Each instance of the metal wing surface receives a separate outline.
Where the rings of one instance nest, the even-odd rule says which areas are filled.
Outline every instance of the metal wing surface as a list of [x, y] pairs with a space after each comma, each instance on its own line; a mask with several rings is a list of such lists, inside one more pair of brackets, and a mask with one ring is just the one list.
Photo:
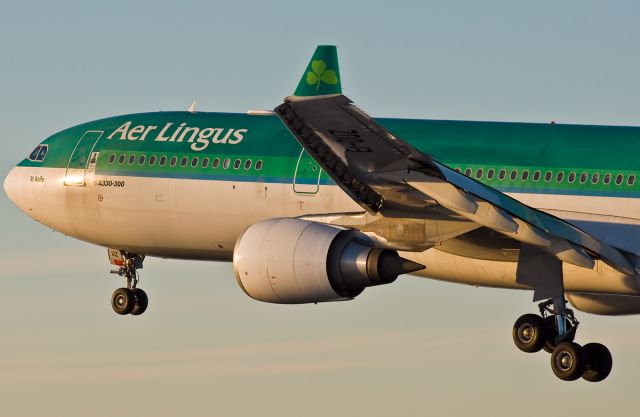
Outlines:
[[274, 110], [307, 151], [346, 193], [371, 214], [379, 213], [388, 218], [465, 221], [493, 230], [522, 243], [538, 247], [565, 262], [591, 269], [595, 259], [600, 259], [624, 274], [636, 275], [633, 264], [622, 251], [605, 243], [571, 224], [520, 202], [499, 191], [472, 179], [442, 164], [398, 138], [357, 107], [345, 96], [337, 94], [311, 97], [290, 96]]

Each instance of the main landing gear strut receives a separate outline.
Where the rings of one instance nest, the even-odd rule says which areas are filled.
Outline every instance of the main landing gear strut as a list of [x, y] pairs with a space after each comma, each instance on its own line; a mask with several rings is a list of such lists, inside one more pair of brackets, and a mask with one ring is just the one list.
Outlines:
[[144, 256], [138, 255], [123, 251], [109, 249], [110, 262], [120, 267], [116, 270], [112, 270], [111, 273], [116, 274], [125, 278], [126, 286], [115, 290], [112, 296], [111, 301], [112, 308], [117, 314], [124, 315], [141, 315], [146, 311], [148, 304], [148, 298], [146, 293], [141, 289], [137, 287], [139, 280], [137, 269], [141, 269], [143, 264]]
[[598, 382], [604, 380], [609, 374], [612, 368], [612, 357], [607, 347], [598, 343], [591, 343], [581, 346], [573, 341], [579, 324], [572, 310], [567, 308], [567, 301], [562, 296], [553, 298], [539, 304], [540, 315], [534, 314], [525, 314], [516, 321], [513, 327], [513, 339], [517, 348], [524, 352], [531, 353], [537, 352], [543, 349], [551, 354], [551, 368], [555, 375], [562, 380], [569, 381], [577, 380], [581, 377], [589, 382]]

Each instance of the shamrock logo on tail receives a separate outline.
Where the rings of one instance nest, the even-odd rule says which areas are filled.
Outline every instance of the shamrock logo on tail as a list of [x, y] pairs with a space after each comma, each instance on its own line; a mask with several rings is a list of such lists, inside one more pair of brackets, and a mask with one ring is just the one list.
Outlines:
[[312, 71], [308, 72], [306, 78], [307, 84], [316, 86], [317, 91], [322, 83], [333, 85], [338, 84], [338, 79], [335, 71], [331, 69], [327, 69], [326, 61], [320, 60], [315, 60], [311, 62], [311, 67]]

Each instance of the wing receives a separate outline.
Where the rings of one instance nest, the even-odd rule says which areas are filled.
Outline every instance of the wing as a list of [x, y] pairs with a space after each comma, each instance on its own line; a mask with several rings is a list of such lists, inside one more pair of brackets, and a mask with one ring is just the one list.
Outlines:
[[299, 142], [345, 192], [371, 214], [379, 213], [388, 218], [417, 219], [446, 219], [456, 222], [465, 221], [497, 232], [522, 243], [536, 247], [564, 262], [592, 269], [597, 258], [623, 273], [636, 276], [636, 270], [626, 254], [565, 221], [526, 205], [494, 189], [461, 174], [440, 163], [428, 155], [414, 148], [388, 131], [341, 94], [326, 94], [313, 96], [289, 96], [275, 111]]

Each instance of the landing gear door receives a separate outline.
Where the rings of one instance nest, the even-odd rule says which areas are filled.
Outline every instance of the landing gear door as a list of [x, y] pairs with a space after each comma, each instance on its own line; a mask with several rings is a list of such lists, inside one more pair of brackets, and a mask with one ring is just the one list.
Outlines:
[[317, 194], [319, 190], [319, 186], [321, 171], [322, 171], [320, 167], [312, 157], [302, 148], [296, 167], [294, 175], [293, 189], [296, 194]]
[[120, 250], [116, 249], [108, 248], [108, 254], [109, 260], [112, 265], [120, 266], [120, 267], [124, 265], [124, 257], [121, 252]]
[[86, 131], [78, 141], [69, 159], [65, 175], [64, 185], [83, 186], [86, 184], [85, 179], [86, 173], [91, 161], [93, 160], [92, 168], [95, 168], [95, 162], [97, 158], [97, 152], [92, 152], [96, 144], [103, 134], [103, 131]]

